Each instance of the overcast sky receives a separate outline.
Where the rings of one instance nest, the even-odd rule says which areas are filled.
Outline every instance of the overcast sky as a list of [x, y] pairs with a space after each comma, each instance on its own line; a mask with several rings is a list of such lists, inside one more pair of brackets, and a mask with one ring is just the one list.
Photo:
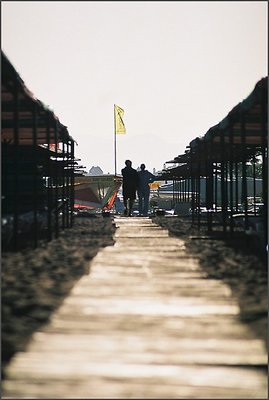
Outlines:
[[123, 168], [125, 159], [132, 159], [135, 169], [143, 162], [150, 171], [162, 169], [165, 162], [184, 152], [190, 141], [205, 134], [209, 128], [222, 120], [233, 107], [249, 95], [257, 82], [268, 74], [267, 33], [268, 22], [267, 1], [211, 1], [207, 2], [163, 1], [49, 1], [10, 2], [2, 1], [2, 49], [29, 88], [36, 97], [51, 108], [63, 124], [67, 126], [70, 134], [78, 143], [75, 149], [75, 154], [88, 171], [93, 166], [100, 166], [105, 173], [114, 173], [114, 103], [124, 109], [125, 135], [117, 135], [117, 173]]

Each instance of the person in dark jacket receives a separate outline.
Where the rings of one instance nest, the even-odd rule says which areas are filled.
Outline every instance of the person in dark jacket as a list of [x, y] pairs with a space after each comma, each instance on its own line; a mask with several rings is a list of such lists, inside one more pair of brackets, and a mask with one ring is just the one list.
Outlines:
[[138, 172], [139, 178], [138, 188], [139, 210], [139, 215], [142, 216], [147, 216], [148, 214], [149, 200], [150, 192], [150, 188], [149, 183], [155, 182], [156, 178], [152, 173], [145, 169], [145, 164], [141, 164], [140, 169], [142, 169]]
[[134, 201], [136, 198], [136, 193], [138, 186], [139, 179], [138, 174], [136, 170], [132, 168], [132, 163], [130, 160], [126, 160], [125, 163], [126, 167], [121, 170], [121, 171], [123, 178], [122, 187], [123, 199], [124, 207], [125, 207], [124, 211], [124, 215], [127, 216], [131, 216], [132, 214], [132, 210]]

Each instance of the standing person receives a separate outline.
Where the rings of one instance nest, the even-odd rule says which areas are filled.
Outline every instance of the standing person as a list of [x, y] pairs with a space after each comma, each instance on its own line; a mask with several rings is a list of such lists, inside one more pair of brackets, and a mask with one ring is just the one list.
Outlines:
[[126, 167], [121, 170], [122, 175], [123, 177], [123, 181], [122, 185], [123, 191], [122, 190], [123, 196], [123, 200], [125, 209], [124, 210], [124, 215], [127, 216], [131, 216], [134, 201], [136, 198], [136, 193], [138, 186], [138, 172], [134, 169], [132, 167], [132, 163], [130, 160], [126, 160], [125, 163]]
[[139, 208], [139, 215], [142, 216], [147, 216], [148, 214], [149, 199], [150, 191], [149, 183], [150, 183], [156, 180], [156, 177], [151, 173], [147, 170], [145, 168], [145, 164], [141, 164], [140, 168], [142, 169], [138, 172], [139, 178], [138, 190]]

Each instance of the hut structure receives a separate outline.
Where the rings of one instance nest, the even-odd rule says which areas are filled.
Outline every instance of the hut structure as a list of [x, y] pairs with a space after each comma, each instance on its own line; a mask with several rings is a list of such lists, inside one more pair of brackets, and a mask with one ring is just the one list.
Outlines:
[[[258, 82], [248, 97], [234, 107], [223, 120], [208, 130], [204, 136], [196, 138], [189, 143], [184, 153], [165, 163], [179, 164], [175, 167], [166, 169], [160, 174], [159, 179], [173, 181], [175, 208], [184, 202], [189, 201], [193, 224], [197, 224], [199, 229], [204, 225], [209, 233], [215, 233], [221, 230], [222, 234], [231, 236], [240, 231], [253, 235], [259, 238], [265, 248], [268, 242], [268, 229], [267, 225], [268, 211], [268, 142], [267, 138], [268, 120], [267, 108], [268, 104], [268, 76]], [[247, 171], [251, 170], [251, 174]]]
[[1, 141], [2, 169], [2, 249], [15, 251], [27, 246], [37, 247], [41, 240], [50, 240], [58, 235], [60, 230], [71, 227], [73, 223], [74, 189], [74, 175], [76, 171], [77, 161], [74, 156], [74, 149], [75, 141], [70, 135], [66, 126], [62, 124], [54, 113], [31, 93], [5, 54], [2, 52], [1, 64], [2, 68], [2, 118]]

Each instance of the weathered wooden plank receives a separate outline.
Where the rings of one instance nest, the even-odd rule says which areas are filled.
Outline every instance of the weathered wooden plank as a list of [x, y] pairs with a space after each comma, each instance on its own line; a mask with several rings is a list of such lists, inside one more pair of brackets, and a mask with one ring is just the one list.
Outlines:
[[167, 232], [157, 227], [147, 218], [117, 218], [116, 245], [103, 249], [91, 262], [90, 273], [79, 280], [61, 306], [53, 315], [50, 322], [34, 334], [26, 352], [17, 353], [7, 369], [7, 378], [3, 383], [3, 398], [185, 398], [229, 398], [233, 399], [246, 398], [267, 398], [267, 379], [265, 367], [267, 363], [267, 352], [262, 341], [255, 338], [254, 333], [239, 321], [239, 308], [229, 288], [220, 281], [207, 278], [200, 268], [197, 259], [187, 254], [182, 240], [168, 237]]

